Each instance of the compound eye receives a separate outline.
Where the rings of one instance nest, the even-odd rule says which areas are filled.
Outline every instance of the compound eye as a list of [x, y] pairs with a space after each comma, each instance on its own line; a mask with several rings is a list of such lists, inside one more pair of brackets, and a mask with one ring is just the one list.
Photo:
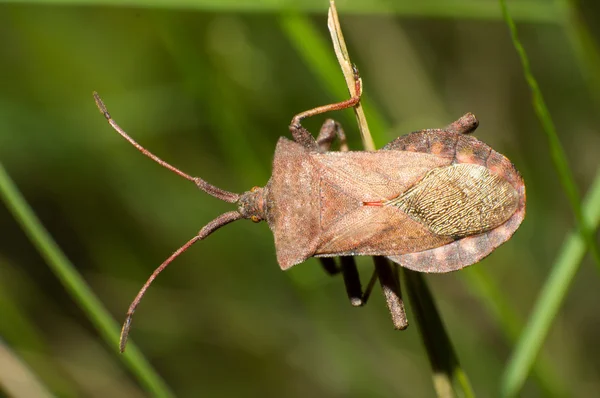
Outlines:
[[260, 217], [259, 217], [255, 215], [254, 215], [250, 217], [251, 221], [255, 222], [256, 223], [260, 222], [261, 221]]

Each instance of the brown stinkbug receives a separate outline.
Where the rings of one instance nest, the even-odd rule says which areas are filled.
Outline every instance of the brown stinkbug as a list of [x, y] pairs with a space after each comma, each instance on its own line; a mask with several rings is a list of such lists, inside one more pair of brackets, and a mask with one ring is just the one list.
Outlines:
[[[199, 233], [175, 252], [155, 270], [131, 304], [122, 330], [120, 348], [124, 350], [133, 315], [142, 297], [155, 277], [180, 254], [224, 225], [243, 218], [256, 222], [266, 220], [273, 233], [278, 264], [285, 270], [312, 257], [355, 256], [359, 255], [384, 256], [404, 267], [420, 272], [443, 273], [457, 270], [480, 261], [512, 236], [525, 216], [525, 185], [519, 173], [508, 159], [477, 139], [466, 135], [477, 128], [478, 122], [474, 115], [469, 113], [442, 129], [425, 129], [397, 138], [378, 151], [347, 151], [345, 136], [339, 124], [330, 119], [326, 121], [316, 139], [301, 125], [301, 119], [330, 111], [353, 107], [360, 101], [358, 96], [345, 101], [316, 108], [296, 115], [289, 126], [293, 140], [280, 137], [275, 150], [272, 176], [264, 187], [256, 187], [240, 195], [216, 187], [197, 177], [192, 177], [158, 158], [133, 140], [111, 117], [98, 94], [94, 93], [96, 104], [111, 126], [142, 153], [173, 172], [193, 182], [203, 191], [223, 201], [237, 204], [238, 209], [220, 215], [201, 229]], [[329, 147], [337, 136], [342, 152], [329, 152]], [[346, 284], [358, 283], [358, 275], [344, 275]], [[356, 76], [356, 92], [361, 93], [361, 80]], [[334, 272], [330, 262], [324, 261], [327, 270]], [[366, 291], [372, 289], [373, 277]]]

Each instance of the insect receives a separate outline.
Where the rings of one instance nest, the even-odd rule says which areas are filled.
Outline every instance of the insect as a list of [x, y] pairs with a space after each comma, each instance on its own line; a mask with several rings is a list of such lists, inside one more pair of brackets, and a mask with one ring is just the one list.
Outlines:
[[[378, 151], [349, 152], [342, 126], [330, 119], [326, 121], [316, 139], [300, 124], [304, 118], [331, 111], [353, 107], [360, 101], [359, 95], [338, 103], [318, 107], [296, 115], [289, 128], [294, 140], [280, 137], [275, 150], [272, 175], [265, 187], [255, 187], [242, 194], [225, 191], [198, 177], [192, 177], [157, 157], [133, 140], [112, 118], [98, 94], [94, 93], [96, 104], [111, 126], [142, 153], [169, 170], [194, 183], [203, 191], [223, 201], [236, 204], [238, 209], [220, 215], [202, 228], [199, 233], [176, 251], [155, 270], [131, 304], [122, 330], [120, 348], [124, 351], [134, 312], [150, 284], [178, 255], [222, 226], [240, 219], [250, 219], [255, 222], [266, 221], [273, 232], [278, 263], [283, 271], [312, 257], [353, 256], [365, 255], [384, 256], [410, 270], [433, 273], [451, 272], [478, 262], [511, 237], [523, 220], [525, 213], [525, 187], [522, 178], [509, 160], [482, 142], [467, 135], [477, 128], [478, 122], [474, 115], [469, 113], [442, 129], [425, 129], [397, 138]], [[341, 152], [327, 151], [337, 137], [340, 143]], [[356, 77], [356, 93], [362, 92], [361, 79]]]

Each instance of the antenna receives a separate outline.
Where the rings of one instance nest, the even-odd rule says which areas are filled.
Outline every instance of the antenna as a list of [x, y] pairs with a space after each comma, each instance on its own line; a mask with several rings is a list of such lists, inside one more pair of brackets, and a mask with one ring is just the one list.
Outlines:
[[234, 193], [223, 190], [213, 185], [198, 177], [193, 177], [164, 161], [143, 147], [127, 134], [112, 118], [104, 103], [96, 91], [92, 94], [99, 110], [104, 116], [112, 127], [117, 132], [143, 154], [174, 173], [188, 180], [193, 182], [202, 190], [212, 196], [229, 203], [236, 203], [239, 199], [241, 195]]
[[[131, 304], [129, 308], [121, 331], [119, 347], [122, 354], [125, 350], [132, 321], [133, 315], [147, 290], [154, 280], [171, 262], [188, 249], [195, 243], [203, 239], [221, 227], [234, 221], [245, 218], [239, 211], [230, 211], [219, 216], [204, 226], [198, 233], [198, 234], [178, 249], [168, 258], [154, 271], [140, 290]], [[97, 106], [112, 128], [143, 154], [162, 166], [174, 173], [188, 180], [193, 182], [202, 190], [212, 196], [229, 203], [235, 203], [239, 201], [241, 195], [223, 190], [209, 183], [198, 177], [193, 177], [164, 161], [143, 147], [132, 138], [113, 120], [104, 103], [97, 93], [97, 92], [92, 93]]]
[[129, 307], [126, 318], [122, 327], [119, 346], [122, 354], [125, 350], [129, 333], [131, 326], [132, 318], [141, 300], [149, 287], [154, 280], [171, 262], [195, 243], [203, 239], [221, 227], [244, 217], [237, 211], [230, 211], [219, 216], [207, 224], [200, 230], [198, 234], [178, 249], [157, 268], [148, 279], [136, 296]]

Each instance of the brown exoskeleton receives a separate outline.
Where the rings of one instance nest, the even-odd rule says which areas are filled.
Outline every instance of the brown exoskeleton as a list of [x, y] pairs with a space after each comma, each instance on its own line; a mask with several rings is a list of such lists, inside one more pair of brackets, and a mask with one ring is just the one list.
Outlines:
[[[273, 232], [278, 263], [285, 270], [312, 257], [351, 256], [363, 255], [384, 256], [404, 267], [421, 272], [442, 273], [457, 270], [480, 261], [513, 235], [525, 216], [525, 187], [522, 178], [509, 160], [479, 140], [466, 135], [477, 128], [478, 122], [474, 115], [469, 113], [442, 129], [421, 130], [395, 139], [380, 150], [372, 152], [348, 152], [343, 130], [336, 122], [327, 119], [316, 139], [301, 125], [301, 119], [326, 112], [355, 106], [361, 98], [357, 96], [345, 101], [316, 108], [296, 115], [289, 126], [293, 140], [280, 137], [274, 155], [272, 176], [266, 185], [241, 194], [232, 193], [216, 187], [197, 177], [192, 177], [158, 158], [133, 140], [111, 117], [99, 96], [94, 92], [95, 103], [113, 128], [141, 152], [169, 170], [195, 183], [200, 189], [217, 198], [237, 205], [237, 210], [224, 213], [203, 227], [198, 234], [180, 248], [155, 270], [131, 304], [122, 331], [120, 349], [124, 351], [133, 314], [145, 292], [154, 279], [175, 258], [196, 242], [203, 239], [222, 226], [243, 218], [257, 222], [265, 219]], [[328, 152], [330, 145], [337, 136], [341, 142], [342, 152]], [[361, 80], [356, 78], [356, 92], [361, 93]]]

